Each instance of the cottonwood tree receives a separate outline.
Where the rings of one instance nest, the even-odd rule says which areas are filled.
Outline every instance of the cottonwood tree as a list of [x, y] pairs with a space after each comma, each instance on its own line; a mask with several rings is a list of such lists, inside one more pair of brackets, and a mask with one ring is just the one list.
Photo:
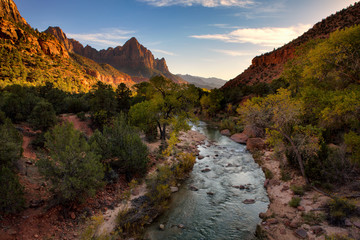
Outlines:
[[290, 144], [291, 148], [294, 153], [298, 163], [301, 173], [304, 177], [307, 183], [309, 183], [309, 179], [306, 175], [304, 166], [303, 155], [311, 156], [316, 154], [320, 147], [318, 140], [319, 140], [313, 132], [308, 129], [301, 128], [299, 125], [301, 121], [302, 107], [302, 103], [295, 99], [291, 98], [291, 91], [284, 89], [279, 89], [277, 94], [268, 95], [266, 98], [253, 98], [249, 100], [242, 106], [238, 110], [244, 122], [249, 125], [268, 130], [268, 133], [275, 137], [279, 138], [284, 142]]
[[[189, 112], [193, 106], [198, 98], [198, 92], [194, 86], [190, 85], [183, 85], [177, 84], [170, 80], [162, 76], [155, 76], [150, 79], [148, 88], [146, 92], [146, 97], [150, 103], [145, 106], [142, 106], [142, 108], [147, 106], [146, 112], [147, 111], [153, 112], [153, 119], [157, 126], [159, 130], [160, 134], [160, 139], [166, 141], [166, 133], [167, 127], [175, 121], [185, 121], [193, 115]], [[137, 104], [131, 108], [140, 108]], [[177, 126], [184, 125], [178, 123]]]

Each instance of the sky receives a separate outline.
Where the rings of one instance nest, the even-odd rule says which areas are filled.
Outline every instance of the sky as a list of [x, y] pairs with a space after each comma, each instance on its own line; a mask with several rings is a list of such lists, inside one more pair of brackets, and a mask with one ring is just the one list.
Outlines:
[[316, 23], [330, 15], [357, 2], [353, 0], [206, 0], [63, 0], [14, 0], [21, 14], [33, 28], [43, 31], [50, 26], [59, 26], [69, 38], [74, 38], [84, 45], [89, 45], [99, 50], [123, 45], [130, 37], [136, 37], [138, 41], [152, 52], [156, 58], [165, 58], [170, 71], [175, 74], [187, 74], [204, 77], [216, 77], [226, 80], [232, 79], [244, 71], [251, 63], [252, 58], [280, 47], [304, 33]]

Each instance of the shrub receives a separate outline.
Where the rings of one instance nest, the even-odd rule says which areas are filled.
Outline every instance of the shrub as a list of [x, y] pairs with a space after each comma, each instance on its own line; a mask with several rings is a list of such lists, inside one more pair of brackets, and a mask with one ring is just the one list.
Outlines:
[[305, 192], [304, 188], [303, 187], [303, 186], [294, 185], [290, 185], [292, 186], [290, 187], [294, 194], [296, 195], [303, 196]]
[[45, 131], [56, 124], [57, 119], [56, 118], [56, 114], [52, 104], [46, 101], [40, 101], [34, 108], [31, 113], [28, 120], [32, 125], [35, 129], [39, 129], [40, 130]]
[[66, 124], [56, 126], [49, 132], [45, 134], [45, 146], [49, 152], [49, 156], [45, 158], [41, 158], [37, 164], [41, 173], [52, 182], [52, 190], [56, 195], [60, 203], [67, 203], [76, 200], [82, 200], [88, 196], [94, 195], [97, 188], [103, 185], [104, 170], [102, 165], [100, 162], [100, 156], [94, 153], [80, 132], [74, 129], [73, 125], [70, 123], [64, 123]]
[[142, 141], [135, 130], [127, 124], [124, 116], [122, 115], [116, 118], [112, 126], [111, 125], [105, 126], [102, 133], [100, 131], [96, 131], [90, 140], [96, 152], [103, 157], [103, 161], [110, 160], [110, 165], [114, 168], [126, 174], [129, 181], [136, 174], [142, 175], [146, 174], [148, 158], [148, 150], [146, 145]]
[[301, 198], [299, 197], [293, 197], [289, 202], [289, 206], [290, 206], [294, 208], [298, 208], [296, 207], [300, 206]]
[[353, 214], [356, 209], [356, 206], [346, 199], [338, 198], [333, 198], [328, 204], [329, 210], [328, 215], [328, 219], [332, 224], [337, 225], [342, 225], [345, 223], [345, 219], [352, 214]]
[[321, 223], [325, 218], [324, 214], [321, 213], [317, 214], [313, 212], [310, 212], [306, 213], [302, 213], [302, 217], [305, 223], [311, 225], [317, 225]]
[[11, 171], [8, 167], [3, 166], [2, 168], [0, 165], [0, 212], [7, 213], [12, 213], [16, 212], [20, 210], [24, 207], [25, 203], [25, 200], [23, 196], [23, 188], [19, 182], [17, 175]]
[[22, 137], [15, 128], [10, 121], [10, 120], [7, 119], [3, 125], [0, 125], [0, 167], [3, 166], [7, 166], [12, 167], [15, 161], [16, 161], [21, 157], [22, 153]]
[[263, 167], [262, 169], [265, 175], [265, 178], [267, 179], [271, 179], [275, 176], [274, 175], [271, 171], [272, 170], [267, 169], [269, 168]]

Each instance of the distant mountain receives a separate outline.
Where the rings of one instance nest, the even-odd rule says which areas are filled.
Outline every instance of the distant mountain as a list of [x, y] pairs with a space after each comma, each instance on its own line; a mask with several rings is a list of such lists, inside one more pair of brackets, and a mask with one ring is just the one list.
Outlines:
[[223, 89], [231, 88], [241, 84], [252, 85], [259, 82], [266, 82], [268, 83], [277, 78], [279, 78], [284, 68], [286, 62], [294, 57], [296, 48], [301, 45], [312, 39], [323, 38], [327, 38], [329, 34], [339, 29], [343, 29], [360, 23], [360, 4], [359, 2], [330, 16], [316, 24], [309, 30], [301, 36], [280, 48], [276, 50], [254, 58], [251, 65], [242, 73], [233, 79], [227, 82], [222, 88]]
[[223, 86], [226, 82], [225, 80], [217, 78], [205, 78], [196, 76], [192, 76], [187, 74], [185, 75], [177, 74], [177, 76], [178, 76], [186, 81], [191, 84], [193, 84], [197, 87], [209, 89], [219, 88]]
[[56, 87], [66, 91], [87, 91], [98, 81], [102, 81], [115, 86], [120, 83], [124, 83], [131, 87], [135, 83], [130, 76], [106, 64], [99, 64], [94, 61], [69, 52], [68, 47], [54, 37], [53, 35], [35, 30], [22, 18], [13, 0], [0, 0], [0, 87], [15, 84], [31, 86], [37, 86], [42, 85], [46, 82], [51, 82]]
[[62, 42], [69, 52], [72, 52], [93, 60], [99, 63], [110, 65], [122, 72], [134, 77], [140, 81], [148, 79], [155, 75], [162, 75], [178, 83], [184, 83], [183, 79], [170, 73], [164, 58], [160, 59], [155, 59], [151, 51], [146, 48], [137, 41], [134, 37], [129, 40], [122, 46], [118, 46], [114, 48], [109, 48], [105, 50], [97, 50], [88, 45], [85, 47], [80, 43], [73, 39], [68, 39], [63, 31], [58, 27], [49, 27], [45, 32], [52, 34], [61, 42]]

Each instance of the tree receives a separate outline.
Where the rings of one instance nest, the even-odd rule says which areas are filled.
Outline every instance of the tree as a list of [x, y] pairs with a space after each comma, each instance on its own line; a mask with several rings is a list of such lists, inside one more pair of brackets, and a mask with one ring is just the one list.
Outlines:
[[51, 127], [55, 125], [57, 120], [55, 111], [52, 104], [44, 100], [42, 100], [35, 106], [30, 115], [28, 120], [36, 130], [37, 129], [44, 131], [48, 130]]
[[[304, 163], [301, 151], [300, 150], [303, 145], [302, 145], [294, 139], [295, 135], [295, 128], [300, 122], [302, 111], [302, 104], [300, 101], [291, 98], [291, 91], [284, 89], [279, 89], [277, 94], [268, 95], [266, 98], [253, 98], [249, 100], [241, 107], [238, 110], [244, 122], [249, 125], [264, 129], [270, 129], [269, 133], [273, 135], [280, 135], [282, 139], [290, 144], [291, 148], [295, 154], [296, 158], [302, 174], [304, 177], [307, 183], [310, 183], [305, 173]], [[301, 133], [305, 134], [308, 132], [304, 131]], [[304, 148], [302, 149], [308, 150], [308, 148]], [[316, 150], [319, 150], [315, 147]]]
[[150, 107], [154, 114], [156, 123], [160, 133], [160, 139], [164, 141], [166, 140], [166, 132], [167, 128], [170, 124], [176, 120], [186, 121], [187, 118], [191, 118], [190, 110], [198, 99], [198, 93], [196, 89], [190, 86], [177, 84], [170, 80], [162, 76], [155, 76], [150, 79], [149, 84], [146, 91], [146, 98], [150, 103], [146, 106]]
[[109, 122], [111, 118], [115, 115], [116, 111], [117, 103], [115, 97], [115, 92], [111, 86], [98, 81], [91, 91], [90, 108], [92, 115], [93, 121], [96, 126], [101, 127]]
[[221, 103], [224, 98], [223, 92], [222, 92], [218, 89], [214, 89], [207, 95], [203, 95], [200, 101], [202, 109], [206, 111], [205, 112], [211, 116], [214, 116], [221, 108]]
[[157, 127], [156, 110], [157, 106], [151, 101], [145, 101], [136, 104], [130, 108], [129, 114], [129, 118], [130, 122], [132, 125], [137, 127], [144, 132], [146, 137], [148, 141], [154, 141], [156, 138], [158, 134]]
[[0, 125], [0, 137], [1, 135], [0, 142], [0, 167], [2, 166], [13, 167], [14, 163], [18, 160], [19, 160], [22, 154], [22, 137], [12, 124], [9, 119], [6, 119], [4, 124]]
[[18, 211], [24, 208], [25, 204], [25, 200], [23, 196], [23, 186], [19, 182], [18, 176], [12, 171], [8, 167], [0, 165], [0, 212], [7, 213], [13, 213]]
[[144, 175], [147, 169], [148, 155], [148, 150], [146, 146], [133, 128], [127, 124], [124, 115], [121, 115], [114, 120], [113, 124], [105, 126], [102, 133], [97, 130], [90, 139], [92, 146], [100, 156], [101, 154], [104, 162], [109, 162], [111, 166], [126, 174], [128, 180], [130, 180], [135, 174]]
[[131, 91], [124, 83], [120, 83], [117, 87], [116, 92], [116, 96], [118, 111], [121, 112], [128, 112], [130, 108], [131, 92]]
[[103, 185], [104, 169], [100, 161], [100, 156], [96, 154], [91, 150], [89, 145], [86, 140], [79, 131], [75, 130], [71, 123], [65, 123], [62, 125], [58, 125], [45, 134], [45, 148], [49, 151], [49, 156], [40, 159], [37, 164], [40, 172], [44, 175], [46, 179], [50, 180], [52, 184], [51, 190], [55, 193], [58, 200], [62, 203], [68, 203], [77, 200], [83, 200], [85, 197], [94, 195], [96, 190]]

